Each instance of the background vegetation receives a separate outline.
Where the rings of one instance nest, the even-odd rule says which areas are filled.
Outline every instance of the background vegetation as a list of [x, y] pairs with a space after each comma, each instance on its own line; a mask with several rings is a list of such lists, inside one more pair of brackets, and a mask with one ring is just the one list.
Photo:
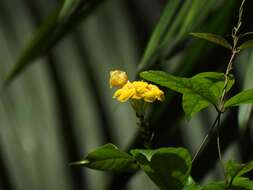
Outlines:
[[[161, 69], [176, 75], [191, 76], [199, 72], [210, 71], [224, 71], [230, 55], [227, 50], [189, 36], [189, 32], [211, 32], [223, 35], [229, 34], [237, 21], [238, 9], [241, 1], [233, 0], [154, 0], [150, 1], [140, 0], [60, 0], [56, 1], [44, 0], [0, 0], [0, 55], [1, 61], [0, 70], [1, 82], [4, 87], [1, 92], [0, 111], [0, 189], [16, 190], [31, 189], [60, 189], [64, 190], [77, 189], [158, 189], [141, 171], [136, 174], [108, 174], [75, 167], [69, 167], [68, 163], [82, 159], [86, 153], [98, 146], [111, 141], [122, 149], [143, 147], [136, 125], [135, 115], [127, 103], [120, 105], [111, 98], [113, 92], [108, 87], [108, 72], [113, 69], [124, 69], [133, 80], [139, 71], [149, 69]], [[154, 147], [181, 146], [187, 147], [193, 155], [215, 117], [215, 111], [210, 109], [187, 121], [181, 107], [180, 95], [169, 92], [165, 103], [159, 103], [150, 111], [149, 120], [151, 125], [155, 130]], [[225, 156], [244, 162], [252, 160], [251, 106], [242, 106], [227, 113], [222, 124], [221, 143]], [[216, 139], [212, 139], [194, 163], [192, 174], [195, 180], [204, 182], [209, 179], [219, 179], [223, 174], [217, 166]], [[253, 50], [244, 50], [236, 60], [234, 71], [239, 78], [232, 89], [234, 93], [253, 86]], [[242, 32], [253, 31], [251, 8], [253, 1], [246, 1], [243, 19]]]

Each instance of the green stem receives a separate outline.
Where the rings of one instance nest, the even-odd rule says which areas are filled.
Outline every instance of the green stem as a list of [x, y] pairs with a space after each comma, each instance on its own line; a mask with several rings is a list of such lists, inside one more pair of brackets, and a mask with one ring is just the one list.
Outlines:
[[218, 121], [221, 113], [218, 113], [218, 114], [214, 122], [210, 128], [207, 134], [203, 140], [201, 144], [195, 154], [193, 158], [192, 163], [193, 163], [199, 154], [201, 152], [202, 152], [203, 149], [207, 141], [210, 137], [213, 132], [214, 128], [215, 128]]
[[217, 140], [216, 138], [217, 142], [217, 146], [219, 159], [222, 169], [226, 184], [227, 185], [228, 185], [228, 181], [226, 173], [225, 165], [223, 161], [222, 156], [220, 144], [220, 137], [219, 133], [220, 123], [220, 116], [222, 115], [219, 115], [217, 127], [216, 131], [217, 133]]

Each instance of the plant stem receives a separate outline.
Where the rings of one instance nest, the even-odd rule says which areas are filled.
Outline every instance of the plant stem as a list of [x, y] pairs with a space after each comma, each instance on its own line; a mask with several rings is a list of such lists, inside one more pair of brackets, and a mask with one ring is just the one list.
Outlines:
[[240, 38], [240, 36], [239, 31], [242, 24], [241, 18], [242, 20], [243, 6], [246, 0], [243, 0], [240, 7], [239, 12], [239, 16], [237, 26], [233, 28], [232, 32], [233, 42], [232, 54], [231, 56], [224, 75], [225, 79], [224, 86], [220, 100], [218, 109], [219, 113], [218, 122], [218, 126], [216, 130], [217, 134], [217, 146], [220, 163], [221, 163], [225, 180], [227, 188], [228, 186], [229, 188], [232, 184], [232, 182], [229, 183], [227, 177], [224, 163], [222, 159], [222, 156], [220, 144], [219, 130], [220, 126], [220, 119], [225, 110], [224, 106], [225, 102], [225, 98], [227, 91], [227, 86], [229, 82], [229, 75], [233, 68], [233, 62], [236, 56], [239, 52], [239, 51], [237, 48], [237, 44]]
[[143, 140], [143, 144], [145, 148], [151, 148], [152, 146], [153, 133], [152, 129], [151, 129], [149, 124], [145, 121], [144, 115], [142, 115], [136, 114], [138, 119], [139, 119], [139, 123], [138, 121], [137, 124], [139, 127], [141, 134], [141, 136]]
[[213, 132], [214, 128], [215, 128], [218, 121], [220, 117], [221, 113], [218, 113], [218, 114], [214, 122], [210, 128], [207, 134], [203, 140], [197, 151], [194, 156], [192, 162], [193, 163], [201, 151], [203, 150], [204, 146], [209, 138]]
[[217, 136], [217, 140], [216, 138], [217, 142], [217, 146], [219, 159], [222, 169], [226, 184], [227, 185], [228, 185], [228, 181], [226, 173], [225, 165], [223, 161], [222, 156], [220, 144], [219, 130], [220, 126], [220, 116], [218, 119], [217, 130], [216, 128]]

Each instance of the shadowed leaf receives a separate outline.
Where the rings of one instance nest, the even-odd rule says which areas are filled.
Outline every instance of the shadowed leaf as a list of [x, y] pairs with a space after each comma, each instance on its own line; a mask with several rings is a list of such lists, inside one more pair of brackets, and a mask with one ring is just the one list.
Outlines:
[[204, 39], [208, 41], [219, 45], [224, 47], [228, 49], [232, 49], [232, 47], [228, 41], [221, 36], [219, 35], [208, 33], [192, 33], [190, 34], [198, 38]]
[[238, 49], [240, 50], [249, 49], [247, 48], [252, 48], [253, 46], [253, 40], [250, 40], [245, 42], [241, 45], [240, 45]]
[[79, 165], [93, 169], [99, 170], [112, 171], [134, 171], [139, 168], [138, 167], [136, 163], [134, 158], [128, 154], [119, 150], [117, 147], [112, 144], [107, 144], [101, 147], [100, 147], [88, 154], [88, 156], [83, 160], [71, 163], [71, 165]]
[[136, 149], [131, 151], [132, 155], [136, 158], [137, 162], [140, 166], [145, 172], [153, 181], [155, 183], [163, 190], [170, 189], [177, 190], [181, 190], [185, 185], [189, 176], [190, 171], [191, 167], [191, 157], [187, 150], [182, 148], [162, 148], [155, 150], [144, 150]]

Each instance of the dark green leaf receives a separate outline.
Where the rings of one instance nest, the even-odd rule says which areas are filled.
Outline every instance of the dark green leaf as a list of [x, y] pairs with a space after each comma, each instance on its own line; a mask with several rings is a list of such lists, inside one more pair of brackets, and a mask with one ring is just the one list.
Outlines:
[[215, 34], [207, 33], [192, 33], [190, 34], [198, 38], [204, 39], [211, 42], [219, 45], [229, 49], [232, 49], [232, 47], [226, 39], [225, 39], [221, 36]]
[[107, 144], [103, 146], [98, 148], [90, 153], [88, 155], [85, 159], [77, 162], [71, 163], [73, 165], [81, 165], [92, 169], [110, 171], [133, 171], [137, 169], [138, 167], [134, 158], [130, 155], [126, 153], [119, 150], [115, 145], [111, 144]]
[[250, 90], [246, 90], [239, 93], [234, 96], [228, 100], [226, 102], [224, 106], [226, 108], [234, 106], [239, 106], [241, 104], [246, 104], [253, 103], [253, 89], [248, 89]]
[[136, 158], [137, 162], [140, 166], [153, 181], [155, 183], [163, 190], [171, 189], [176, 190], [182, 190], [186, 183], [189, 176], [190, 171], [191, 167], [191, 157], [187, 150], [182, 148], [161, 148], [156, 150], [141, 150], [137, 149], [131, 151], [132, 155]]
[[240, 50], [249, 49], [247, 48], [252, 48], [253, 46], [253, 40], [250, 40], [245, 42], [241, 45], [240, 45], [238, 49]]

